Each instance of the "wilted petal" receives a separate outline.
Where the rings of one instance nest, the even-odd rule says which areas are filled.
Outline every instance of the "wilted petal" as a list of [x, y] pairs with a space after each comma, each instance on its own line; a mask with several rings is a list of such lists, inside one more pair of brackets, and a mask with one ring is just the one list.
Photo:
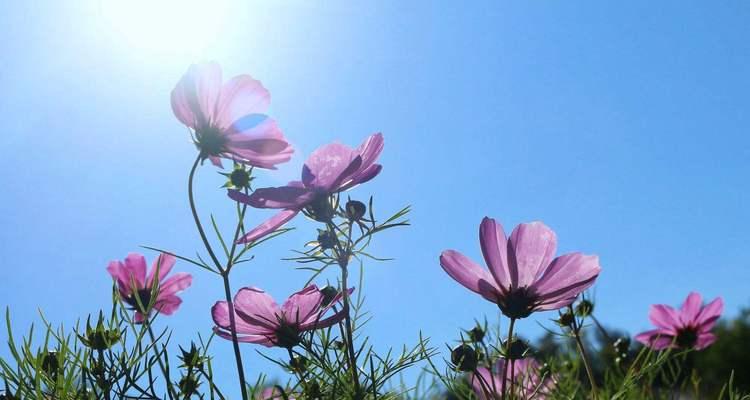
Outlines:
[[298, 214], [298, 210], [282, 210], [247, 233], [246, 235], [239, 239], [237, 243], [242, 244], [250, 243], [264, 237], [280, 228]]
[[507, 239], [501, 224], [490, 218], [485, 217], [480, 225], [479, 236], [482, 253], [491, 273], [499, 287], [505, 290], [510, 289], [511, 281], [507, 259]]
[[445, 250], [440, 257], [440, 265], [452, 278], [470, 290], [479, 294], [486, 299], [492, 302], [497, 303], [500, 293], [490, 273], [459, 252], [452, 250]]
[[[509, 239], [510, 249], [508, 256], [508, 261], [510, 269], [512, 282], [515, 287], [523, 287], [530, 286], [536, 279], [541, 271], [551, 263], [556, 251], [556, 235], [552, 230], [541, 222], [533, 222], [529, 223], [519, 224], [513, 231]], [[514, 279], [517, 272], [517, 281]]]

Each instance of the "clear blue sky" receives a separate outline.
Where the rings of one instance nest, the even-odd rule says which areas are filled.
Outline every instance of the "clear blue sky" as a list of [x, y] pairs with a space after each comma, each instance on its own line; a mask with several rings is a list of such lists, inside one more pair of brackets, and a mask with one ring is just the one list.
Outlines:
[[[0, 306], [10, 306], [18, 329], [35, 320], [37, 307], [53, 321], [68, 323], [108, 305], [110, 277], [105, 272], [108, 260], [122, 258], [143, 243], [190, 254], [200, 245], [187, 208], [186, 176], [195, 153], [185, 130], [171, 114], [169, 92], [191, 61], [219, 60], [227, 75], [250, 73], [272, 91], [272, 113], [298, 150], [293, 161], [277, 172], [263, 175], [263, 183], [280, 184], [295, 176], [310, 150], [335, 139], [353, 145], [373, 131], [383, 131], [387, 143], [382, 157], [383, 171], [374, 181], [350, 193], [356, 199], [374, 194], [381, 215], [411, 203], [413, 227], [380, 236], [373, 252], [397, 260], [383, 264], [366, 264], [366, 289], [374, 319], [367, 329], [378, 347], [414, 342], [420, 329], [441, 345], [485, 314], [493, 321], [496, 307], [452, 282], [438, 266], [438, 255], [446, 247], [462, 251], [479, 260], [478, 223], [485, 214], [501, 220], [509, 231], [516, 223], [541, 219], [558, 232], [560, 252], [581, 251], [600, 255], [603, 271], [595, 288], [600, 318], [606, 324], [635, 333], [648, 327], [649, 303], [679, 303], [691, 289], [710, 297], [724, 296], [727, 316], [750, 304], [750, 2], [630, 1], [622, 4], [596, 2], [283, 2], [275, 5], [227, 3], [208, 26], [147, 11], [103, 7], [97, 2], [4, 2], [0, 5], [0, 249], [2, 250]], [[297, 219], [298, 230], [263, 248], [254, 262], [236, 269], [233, 286], [263, 286], [279, 300], [305, 283], [306, 274], [279, 260], [313, 236], [312, 225]], [[176, 329], [175, 342], [186, 343], [197, 331], [210, 332], [211, 321], [208, 308], [222, 295], [220, 281], [182, 262], [175, 268], [195, 273], [194, 285], [184, 294], [184, 306], [169, 322]], [[222, 180], [210, 166], [199, 171], [199, 206], [204, 216], [213, 211], [228, 230], [231, 206], [220, 187]], [[226, 361], [218, 367], [233, 381], [229, 342], [217, 342], [213, 352]], [[252, 377], [268, 367], [255, 353], [256, 346], [242, 347]], [[533, 337], [542, 331], [530, 318], [520, 324], [520, 333]], [[200, 39], [184, 32], [192, 25], [211, 34]], [[136, 22], [133, 15], [143, 11], [149, 23]], [[257, 221], [271, 214], [257, 211], [249, 217]], [[536, 320], [545, 323], [552, 313], [541, 314]]]

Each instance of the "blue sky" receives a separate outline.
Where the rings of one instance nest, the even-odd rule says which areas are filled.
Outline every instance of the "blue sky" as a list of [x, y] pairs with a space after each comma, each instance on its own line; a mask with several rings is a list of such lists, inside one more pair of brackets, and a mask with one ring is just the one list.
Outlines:
[[[372, 182], [350, 193], [361, 200], [374, 193], [381, 215], [411, 203], [413, 227], [380, 236], [372, 251], [397, 260], [365, 265], [367, 308], [376, 316], [366, 330], [379, 348], [415, 342], [420, 328], [440, 346], [484, 314], [494, 321], [497, 308], [459, 286], [440, 270], [437, 259], [442, 249], [455, 248], [479, 260], [478, 224], [485, 214], [502, 221], [508, 232], [517, 223], [541, 219], [559, 234], [559, 252], [581, 251], [600, 255], [603, 271], [594, 290], [601, 322], [633, 333], [648, 328], [647, 311], [650, 303], [678, 304], [693, 289], [708, 297], [723, 296], [729, 317], [748, 304], [748, 245], [750, 156], [749, 120], [750, 4], [742, 1], [706, 2], [474, 2], [470, 4], [421, 2], [327, 2], [223, 3], [223, 8], [196, 14], [213, 16], [206, 24], [190, 23], [167, 12], [157, 15], [84, 1], [73, 4], [54, 2], [3, 2], [0, 6], [0, 130], [0, 187], [0, 244], [3, 254], [0, 305], [10, 307], [18, 330], [35, 320], [38, 307], [55, 323], [68, 323], [108, 305], [110, 279], [103, 268], [145, 243], [192, 255], [201, 246], [190, 217], [186, 196], [186, 176], [195, 153], [185, 130], [171, 114], [169, 92], [191, 61], [218, 60], [228, 76], [246, 72], [261, 80], [272, 93], [272, 112], [297, 150], [294, 160], [276, 172], [262, 174], [261, 181], [274, 186], [296, 176], [306, 155], [320, 145], [335, 140], [354, 145], [376, 130], [385, 133], [384, 171]], [[273, 242], [233, 274], [233, 286], [263, 286], [279, 300], [301, 287], [307, 276], [283, 258], [313, 236], [313, 226], [297, 219], [297, 230]], [[177, 316], [161, 320], [175, 328], [177, 344], [211, 330], [209, 307], [222, 296], [221, 282], [183, 262], [176, 269], [195, 273], [195, 279]], [[199, 207], [205, 218], [212, 211], [229, 230], [231, 206], [220, 187], [223, 179], [209, 166], [198, 175]], [[247, 345], [243, 349], [251, 378], [263, 369], [277, 373]], [[520, 333], [534, 338], [553, 312], [520, 322]], [[214, 354], [229, 361], [231, 344], [217, 341]], [[231, 362], [218, 367], [233, 381]], [[133, 18], [138, 12], [152, 19], [146, 24]], [[270, 213], [255, 212], [249, 221], [266, 218]]]

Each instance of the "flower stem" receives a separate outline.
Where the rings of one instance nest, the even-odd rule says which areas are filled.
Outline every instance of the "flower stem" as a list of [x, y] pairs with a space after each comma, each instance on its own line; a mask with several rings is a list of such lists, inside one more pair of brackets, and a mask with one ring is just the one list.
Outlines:
[[[578, 350], [582, 359], [591, 387], [592, 392], [591, 395], [594, 400], [597, 398], [597, 386], [594, 377], [593, 371], [590, 366], [582, 340], [580, 333], [581, 328], [575, 318], [574, 319], [572, 325], [572, 332], [577, 345]], [[569, 306], [571, 314], [573, 311], [572, 306]]]
[[[506, 341], [505, 358], [506, 361], [504, 365], [503, 372], [503, 378], [501, 384], [501, 399], [505, 400], [506, 396], [506, 385], [508, 370], [508, 362], [512, 343], [513, 331], [515, 322], [515, 318], [510, 318], [510, 321], [508, 333], [508, 337]], [[512, 389], [512, 383], [511, 385], [511, 391]]]
[[157, 343], [151, 325], [150, 321], [146, 321], [147, 328], [153, 347], [153, 351], [156, 358], [159, 366], [166, 382], [167, 387], [167, 391], [170, 399], [174, 399], [179, 397], [174, 391], [170, 376], [168, 367], [163, 363], [162, 359], [157, 347]]
[[193, 192], [193, 183], [195, 172], [201, 160], [200, 154], [196, 159], [190, 171], [188, 183], [188, 193], [191, 210], [195, 223], [204, 245], [209, 255], [222, 276], [225, 292], [225, 298], [227, 302], [230, 321], [231, 334], [242, 398], [244, 400], [248, 400], [245, 381], [244, 370], [237, 337], [234, 307], [231, 295], [231, 291], [228, 272], [231, 267], [232, 257], [230, 256], [227, 264], [228, 268], [224, 269], [215, 254], [208, 240], [199, 218], [195, 204]]

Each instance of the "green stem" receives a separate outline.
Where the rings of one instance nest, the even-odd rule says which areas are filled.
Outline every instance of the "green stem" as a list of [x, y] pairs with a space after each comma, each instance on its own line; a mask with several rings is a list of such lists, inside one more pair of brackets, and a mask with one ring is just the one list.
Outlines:
[[[572, 328], [572, 332], [577, 345], [578, 350], [582, 359], [588, 378], [590, 382], [592, 393], [592, 399], [596, 400], [597, 396], [597, 387], [593, 372], [587, 357], [580, 333], [581, 328], [577, 322], [574, 317]], [[572, 306], [568, 306], [571, 313], [573, 312]]]
[[[503, 370], [503, 378], [501, 384], [501, 400], [505, 400], [506, 396], [506, 385], [508, 370], [508, 362], [510, 359], [510, 353], [512, 342], [515, 319], [510, 317], [510, 322], [509, 326], [508, 335], [506, 341], [505, 358], [505, 362]], [[512, 389], [512, 382], [511, 384], [511, 391]]]
[[152, 349], [157, 360], [158, 364], [166, 382], [167, 387], [167, 391], [170, 399], [174, 399], [178, 397], [176, 393], [174, 392], [174, 388], [171, 381], [168, 367], [164, 364], [162, 360], [161, 355], [158, 350], [157, 345], [156, 339], [152, 329], [150, 321], [146, 321], [147, 329], [152, 343], [153, 349]]
[[188, 189], [189, 200], [192, 214], [197, 228], [206, 249], [222, 277], [225, 291], [225, 298], [227, 302], [230, 322], [230, 328], [235, 358], [242, 398], [244, 400], [248, 400], [245, 381], [244, 370], [237, 337], [234, 307], [232, 300], [231, 291], [228, 272], [231, 267], [232, 257], [229, 257], [228, 266], [225, 270], [215, 254], [208, 240], [199, 218], [195, 204], [193, 192], [193, 183], [195, 172], [201, 160], [200, 154], [196, 159], [189, 174]]

